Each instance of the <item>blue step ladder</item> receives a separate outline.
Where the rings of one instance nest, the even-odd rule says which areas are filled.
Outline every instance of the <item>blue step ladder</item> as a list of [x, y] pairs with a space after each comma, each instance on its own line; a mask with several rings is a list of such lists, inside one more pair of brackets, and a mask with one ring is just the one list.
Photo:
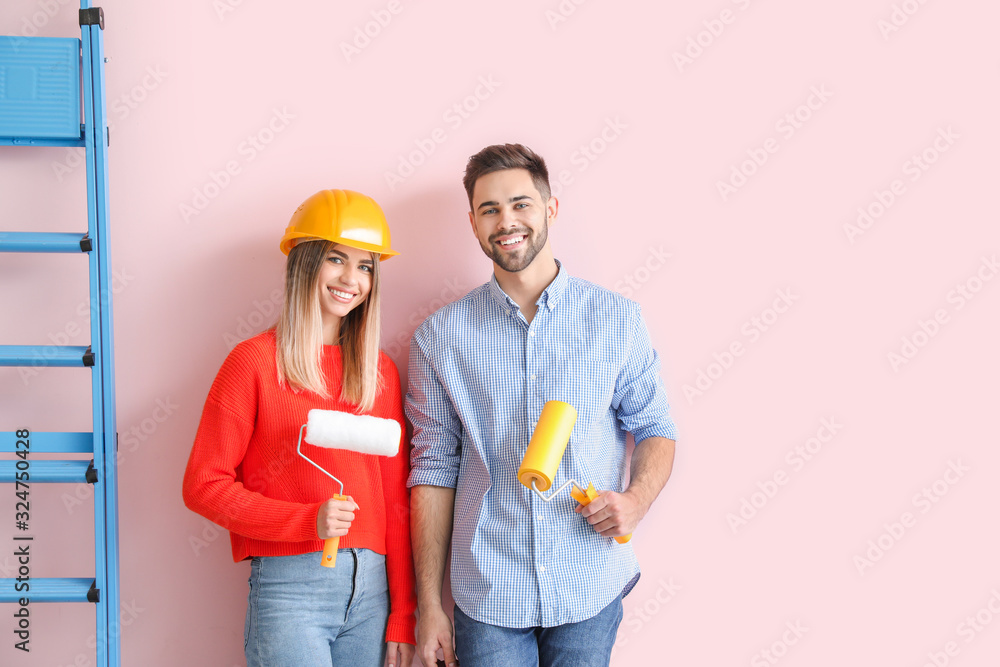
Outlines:
[[[24, 430], [0, 432], [0, 451], [15, 454], [0, 461], [0, 482], [14, 484], [17, 492], [28, 491], [37, 483], [92, 483], [95, 515], [95, 576], [82, 578], [31, 578], [28, 592], [16, 578], [0, 579], [0, 602], [83, 602], [95, 605], [97, 634], [96, 663], [101, 667], [120, 666], [119, 573], [116, 432], [110, 260], [108, 245], [108, 144], [103, 41], [104, 13], [87, 0], [80, 0], [81, 38], [15, 37], [0, 36], [0, 146], [29, 146], [86, 147], [88, 225], [86, 233], [51, 233], [0, 231], [0, 253], [87, 253], [89, 260], [91, 344], [87, 346], [0, 345], [0, 366], [90, 368], [92, 376], [93, 433], [71, 433]], [[31, 460], [34, 453], [91, 453], [94, 460]], [[31, 545], [30, 523], [14, 536], [15, 544]]]

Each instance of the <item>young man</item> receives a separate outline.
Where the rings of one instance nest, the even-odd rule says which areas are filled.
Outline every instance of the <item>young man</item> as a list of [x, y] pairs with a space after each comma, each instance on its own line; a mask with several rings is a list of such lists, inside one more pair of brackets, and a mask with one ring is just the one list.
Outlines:
[[[551, 196], [545, 161], [525, 146], [506, 144], [486, 147], [468, 161], [464, 182], [470, 201], [471, 230], [494, 266], [493, 279], [429, 317], [415, 332], [411, 346], [406, 411], [414, 427], [410, 474], [412, 529], [419, 609], [417, 652], [426, 667], [433, 667], [438, 648], [449, 666], [460, 660], [465, 667], [501, 667], [527, 665], [588, 667], [607, 666], [622, 613], [621, 602], [640, 574], [631, 545], [610, 539], [632, 533], [669, 477], [673, 461], [675, 431], [659, 372], [659, 363], [637, 304], [613, 292], [569, 275], [552, 254], [547, 228], [558, 220], [558, 201]], [[516, 473], [544, 403], [550, 400], [568, 401], [579, 413], [552, 490], [569, 478], [600, 488], [600, 496], [582, 509], [566, 492], [548, 504], [517, 481]], [[442, 607], [442, 584], [450, 541], [455, 628]], [[626, 430], [636, 441], [627, 489], [625, 485]], [[595, 255], [608, 249], [595, 245]]]

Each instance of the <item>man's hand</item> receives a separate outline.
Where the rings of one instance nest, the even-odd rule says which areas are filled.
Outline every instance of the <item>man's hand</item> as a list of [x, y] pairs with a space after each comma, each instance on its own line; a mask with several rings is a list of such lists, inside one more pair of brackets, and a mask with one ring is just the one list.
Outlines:
[[339, 537], [347, 534], [349, 528], [354, 519], [354, 512], [360, 508], [349, 495], [346, 500], [329, 499], [320, 506], [317, 515], [317, 531], [319, 538], [324, 540], [334, 537]]
[[415, 647], [408, 643], [399, 643], [391, 641], [387, 642], [386, 663], [386, 667], [411, 667], [414, 654]]
[[430, 606], [429, 608], [420, 608], [416, 630], [417, 646], [417, 652], [424, 667], [436, 667], [438, 663], [436, 650], [441, 649], [444, 656], [444, 662], [447, 667], [456, 667], [457, 663], [454, 650], [454, 642], [452, 622], [441, 607]]
[[630, 482], [627, 490], [622, 493], [604, 491], [585, 507], [579, 505], [575, 508], [600, 534], [610, 537], [624, 536], [633, 532], [670, 476], [672, 469], [675, 447], [674, 440], [654, 436], [637, 443], [632, 456]]
[[577, 505], [575, 511], [583, 516], [594, 528], [600, 534], [609, 537], [623, 536], [632, 533], [648, 510], [648, 505], [642, 506], [627, 490], [624, 494], [610, 491], [600, 491], [598, 498], [590, 502], [587, 506]]

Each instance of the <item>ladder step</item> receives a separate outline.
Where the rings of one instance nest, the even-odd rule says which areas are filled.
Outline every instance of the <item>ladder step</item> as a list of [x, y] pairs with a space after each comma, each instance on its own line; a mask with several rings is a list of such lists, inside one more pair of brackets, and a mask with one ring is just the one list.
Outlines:
[[74, 233], [11, 232], [0, 232], [0, 252], [25, 253], [72, 253], [89, 252], [92, 248], [92, 241], [86, 234]]
[[28, 146], [51, 147], [85, 147], [86, 143], [84, 138], [76, 139], [44, 138], [16, 138], [0, 136], [0, 146]]
[[[27, 464], [28, 480], [22, 480], [31, 483], [88, 483], [87, 474], [92, 462], [84, 460], [32, 460], [28, 457]], [[18, 459], [16, 460], [0, 460], [0, 483], [13, 483], [17, 478], [17, 473], [23, 473], [25, 469], [24, 460]], [[22, 464], [20, 468], [16, 467], [18, 463]]]
[[0, 137], [22, 144], [46, 145], [37, 142], [56, 140], [80, 140], [81, 92], [80, 40], [74, 38], [26, 37], [0, 36], [0, 61], [3, 65], [3, 84], [0, 88]]
[[0, 366], [39, 366], [43, 367], [48, 366], [60, 367], [89, 366], [94, 366], [94, 357], [89, 347], [77, 346], [20, 346], [0, 345]]
[[[98, 592], [94, 587], [95, 583], [95, 578], [33, 578], [20, 582], [22, 589], [26, 582], [30, 590], [17, 590], [18, 579], [10, 578], [0, 578], [0, 603], [16, 602], [21, 598], [28, 598], [31, 603], [42, 602], [94, 602]], [[22, 544], [31, 544], [29, 541]]]
[[[37, 432], [31, 431], [28, 440], [28, 454], [39, 453], [93, 453], [93, 434], [89, 432]], [[25, 449], [24, 445], [17, 447], [17, 441], [22, 439], [17, 437], [15, 431], [0, 432], [0, 452], [14, 452]]]

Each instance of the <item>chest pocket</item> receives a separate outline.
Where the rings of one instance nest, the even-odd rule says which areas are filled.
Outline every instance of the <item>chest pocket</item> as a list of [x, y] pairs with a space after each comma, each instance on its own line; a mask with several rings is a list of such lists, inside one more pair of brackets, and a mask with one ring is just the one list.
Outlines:
[[618, 365], [606, 350], [599, 349], [583, 332], [576, 332], [561, 345], [544, 346], [540, 351], [539, 366], [543, 376], [539, 384], [542, 401], [559, 400], [571, 404], [577, 411], [577, 419], [573, 432], [573, 440], [587, 441], [590, 431], [607, 419], [613, 419], [611, 404], [619, 371]]

